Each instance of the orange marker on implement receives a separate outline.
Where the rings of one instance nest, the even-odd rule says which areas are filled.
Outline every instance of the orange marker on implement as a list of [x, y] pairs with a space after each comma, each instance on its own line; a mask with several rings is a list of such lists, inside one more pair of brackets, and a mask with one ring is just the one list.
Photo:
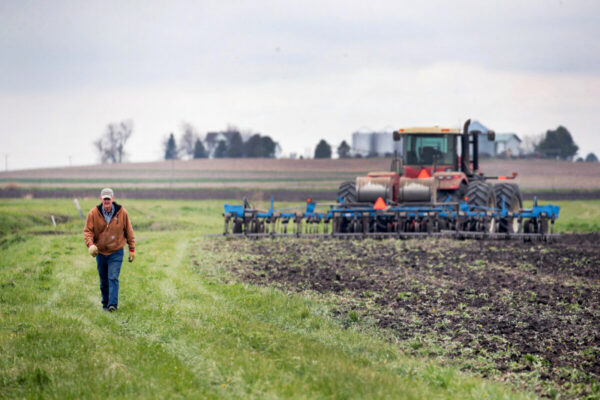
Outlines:
[[374, 208], [376, 210], [383, 210], [387, 208], [387, 206], [385, 202], [382, 197], [379, 197], [375, 203]]

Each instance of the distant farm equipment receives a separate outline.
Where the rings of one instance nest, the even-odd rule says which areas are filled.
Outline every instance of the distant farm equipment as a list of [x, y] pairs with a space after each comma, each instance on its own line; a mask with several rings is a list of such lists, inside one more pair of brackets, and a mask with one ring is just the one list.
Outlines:
[[224, 234], [259, 237], [276, 236], [326, 235], [336, 237], [406, 237], [438, 235], [471, 238], [531, 238], [546, 239], [553, 235], [554, 224], [561, 207], [554, 205], [539, 205], [535, 199], [532, 208], [524, 209], [519, 186], [509, 181], [517, 176], [516, 171], [510, 176], [485, 176], [479, 169], [478, 149], [480, 136], [486, 135], [489, 141], [494, 139], [494, 132], [469, 131], [470, 120], [464, 123], [462, 134], [458, 129], [436, 127], [400, 129], [394, 132], [394, 141], [402, 141], [402, 157], [395, 153], [389, 171], [375, 172], [340, 185], [336, 203], [323, 205], [328, 209], [318, 212], [316, 203], [308, 199], [305, 210], [274, 209], [273, 199], [269, 210], [257, 210], [244, 201], [243, 205], [225, 205], [225, 221]]

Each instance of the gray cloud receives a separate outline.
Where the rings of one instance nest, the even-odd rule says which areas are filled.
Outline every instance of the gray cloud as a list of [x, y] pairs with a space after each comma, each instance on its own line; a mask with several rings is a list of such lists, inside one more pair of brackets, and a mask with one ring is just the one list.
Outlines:
[[6, 90], [51, 90], [84, 85], [110, 85], [139, 84], [185, 78], [196, 81], [242, 81], [268, 78], [273, 75], [296, 76], [349, 70], [371, 65], [386, 65], [400, 67], [424, 66], [447, 61], [468, 61], [488, 68], [547, 72], [600, 73], [600, 24], [598, 20], [598, 6], [592, 2], [560, 2], [538, 1], [525, 5], [512, 1], [498, 3], [466, 1], [417, 4], [413, 2], [381, 2], [365, 7], [346, 2], [293, 5], [272, 2], [221, 4], [182, 2], [167, 5], [163, 2], [134, 3], [93, 1], [88, 2], [4, 2], [0, 9], [0, 61], [2, 68], [0, 87]]
[[[0, 147], [17, 161], [28, 156], [27, 167], [37, 162], [63, 163], [74, 150], [63, 150], [75, 144], [87, 152], [80, 157], [90, 163], [94, 156], [91, 144], [108, 122], [131, 117], [136, 122], [132, 160], [157, 158], [159, 151], [151, 147], [183, 120], [197, 122], [200, 130], [221, 129], [229, 122], [278, 136], [286, 152], [300, 152], [325, 136], [339, 142], [353, 130], [365, 125], [375, 128], [398, 124], [456, 123], [460, 118], [477, 117], [498, 130], [512, 130], [522, 134], [539, 133], [560, 123], [570, 127], [583, 148], [600, 152], [592, 128], [600, 123], [596, 115], [600, 73], [600, 3], [592, 1], [564, 1], [547, 0], [486, 2], [472, 0], [423, 2], [405, 1], [337, 2], [310, 0], [295, 3], [275, 1], [220, 2], [202, 1], [147, 1], [138, 3], [114, 1], [38, 1], [0, 2], [0, 119], [6, 132], [18, 132], [21, 137], [41, 145], [37, 151], [21, 145], [19, 140], [0, 137]], [[53, 155], [42, 156], [49, 147]]]

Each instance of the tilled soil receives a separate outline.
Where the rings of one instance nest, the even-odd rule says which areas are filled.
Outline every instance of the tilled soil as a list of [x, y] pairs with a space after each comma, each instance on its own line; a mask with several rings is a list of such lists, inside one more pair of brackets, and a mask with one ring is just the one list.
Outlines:
[[280, 240], [234, 240], [217, 243], [216, 248], [234, 255], [230, 268], [244, 281], [260, 284], [273, 284], [294, 291], [312, 290], [320, 293], [339, 295], [339, 318], [350, 316], [349, 321], [368, 319], [417, 351], [424, 342], [442, 347], [444, 356], [460, 360], [482, 360], [472, 367], [484, 375], [498, 375], [523, 382], [544, 394], [550, 393], [548, 387], [564, 388], [568, 397], [600, 394], [600, 233], [581, 235], [562, 235], [557, 243], [526, 243], [519, 241], [457, 241], [437, 239], [398, 241]]

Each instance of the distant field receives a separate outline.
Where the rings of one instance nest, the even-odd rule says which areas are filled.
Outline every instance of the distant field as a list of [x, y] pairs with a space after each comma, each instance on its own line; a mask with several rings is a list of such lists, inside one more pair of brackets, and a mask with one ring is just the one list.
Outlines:
[[[335, 191], [342, 181], [351, 180], [370, 171], [388, 170], [391, 160], [383, 158], [366, 159], [304, 160], [276, 159], [226, 159], [133, 163], [25, 170], [0, 172], [0, 188], [93, 188], [109, 185], [117, 189], [145, 189], [149, 188], [172, 189], [205, 189], [316, 190]], [[481, 168], [487, 175], [509, 175], [514, 171], [519, 173], [517, 181], [523, 190], [548, 190], [552, 191], [579, 190], [600, 190], [600, 163], [577, 163], [547, 160], [483, 160]]]

